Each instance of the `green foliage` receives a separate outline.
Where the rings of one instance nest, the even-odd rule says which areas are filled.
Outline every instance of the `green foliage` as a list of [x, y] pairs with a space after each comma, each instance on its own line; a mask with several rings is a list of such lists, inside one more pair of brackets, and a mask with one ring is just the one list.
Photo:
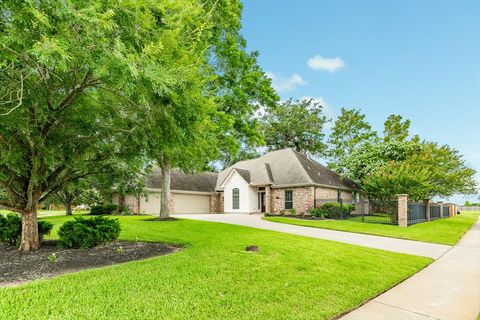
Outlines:
[[[20, 240], [22, 228], [22, 220], [20, 216], [14, 213], [10, 213], [5, 216], [0, 214], [0, 242], [5, 242], [11, 245], [17, 245]], [[38, 223], [38, 232], [41, 240], [43, 236], [49, 234], [53, 228], [53, 224], [51, 222], [43, 220], [39, 220]]]
[[328, 140], [329, 165], [333, 169], [337, 170], [341, 168], [339, 162], [344, 158], [350, 155], [358, 145], [378, 140], [376, 131], [372, 131], [371, 125], [365, 120], [365, 115], [360, 113], [360, 110], [354, 109], [350, 110], [343, 108], [341, 110], [341, 114], [335, 122]]
[[268, 109], [262, 120], [262, 128], [266, 144], [269, 150], [277, 150], [287, 148], [292, 148], [298, 152], [307, 153], [313, 156], [320, 156], [324, 154], [326, 150], [326, 145], [323, 141], [324, 135], [323, 128], [327, 120], [321, 105], [313, 99], [295, 100], [290, 99], [280, 103], [273, 108]]
[[296, 208], [291, 208], [290, 211], [291, 216], [292, 215], [296, 215], [297, 213], [297, 212]]
[[114, 213], [118, 208], [118, 206], [114, 204], [107, 204], [103, 205], [99, 205], [91, 207], [90, 214], [93, 215], [110, 215]]
[[11, 245], [16, 245], [20, 239], [22, 224], [21, 218], [16, 214], [10, 213], [5, 216], [0, 214], [0, 242], [5, 242]]
[[408, 118], [402, 122], [402, 115], [397, 115], [391, 114], [387, 119], [384, 124], [384, 128], [383, 137], [384, 141], [391, 141], [402, 142], [406, 140], [409, 134], [409, 130], [411, 122]]
[[342, 204], [334, 202], [329, 202], [322, 205], [318, 208], [312, 208], [310, 211], [311, 214], [317, 217], [328, 218], [336, 219], [350, 214], [354, 210], [354, 206], [350, 204]]
[[365, 178], [391, 162], [402, 162], [414, 154], [420, 151], [421, 147], [419, 144], [411, 142], [405, 142], [387, 141], [389, 142], [375, 141], [377, 142], [364, 143], [356, 147], [350, 154], [339, 161], [337, 172], [342, 175], [349, 178], [358, 183], [361, 184]]
[[386, 200], [394, 199], [395, 195], [406, 193], [411, 200], [420, 200], [429, 198], [432, 188], [430, 180], [431, 176], [428, 168], [422, 167], [409, 161], [397, 163], [393, 161], [379, 168], [363, 179], [363, 188], [367, 195], [372, 198]]
[[91, 248], [100, 244], [110, 242], [116, 240], [118, 237], [121, 229], [120, 224], [117, 219], [110, 219], [100, 216], [90, 219], [85, 219], [80, 217], [76, 217], [75, 220], [65, 222], [58, 231], [59, 239], [58, 245], [65, 248]]
[[327, 215], [327, 213], [319, 207], [311, 207], [309, 211], [310, 215], [311, 215], [318, 218], [322, 218], [322, 219], [326, 217]]

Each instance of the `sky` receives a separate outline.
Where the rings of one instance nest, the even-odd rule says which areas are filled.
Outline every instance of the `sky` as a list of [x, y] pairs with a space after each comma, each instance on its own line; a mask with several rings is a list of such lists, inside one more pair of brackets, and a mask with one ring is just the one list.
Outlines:
[[[462, 153], [468, 165], [477, 170], [477, 181], [480, 181], [480, 1], [444, 0], [330, 0], [243, 0], [242, 33], [247, 40], [248, 50], [260, 51], [259, 63], [272, 79], [272, 83], [282, 99], [312, 97], [322, 102], [327, 115], [334, 120], [342, 108], [360, 108], [374, 129], [381, 133], [386, 117], [391, 114], [399, 114], [411, 120], [411, 134], [419, 134], [421, 138], [452, 146]], [[449, 200], [463, 203], [465, 197], [455, 196]]]

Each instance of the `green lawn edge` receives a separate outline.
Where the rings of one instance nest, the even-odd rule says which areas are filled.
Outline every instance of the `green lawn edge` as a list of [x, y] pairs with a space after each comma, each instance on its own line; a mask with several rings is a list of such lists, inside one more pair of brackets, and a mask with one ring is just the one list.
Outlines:
[[406, 227], [402, 227], [390, 225], [367, 223], [344, 220], [308, 220], [286, 217], [263, 217], [264, 220], [274, 222], [309, 227], [356, 233], [380, 236], [394, 238], [417, 241], [449, 245], [455, 245], [480, 217], [480, 212], [465, 212], [461, 214], [447, 219], [441, 219], [429, 222], [420, 223]]

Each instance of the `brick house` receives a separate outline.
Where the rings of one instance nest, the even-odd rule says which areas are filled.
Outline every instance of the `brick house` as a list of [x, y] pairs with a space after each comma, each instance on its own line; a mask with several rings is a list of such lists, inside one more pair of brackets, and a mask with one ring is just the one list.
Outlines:
[[[358, 187], [351, 181], [342, 178], [334, 172], [308, 157], [289, 148], [268, 153], [258, 158], [239, 162], [219, 173], [213, 173], [185, 174], [177, 170], [172, 171], [171, 184], [171, 199], [170, 208], [172, 213], [277, 213], [290, 210], [294, 208], [297, 213], [302, 213], [315, 205], [317, 199], [342, 199], [345, 203], [356, 199], [359, 191]], [[158, 213], [160, 206], [160, 170], [154, 169], [147, 182], [147, 197], [129, 198], [127, 202], [133, 212]]]

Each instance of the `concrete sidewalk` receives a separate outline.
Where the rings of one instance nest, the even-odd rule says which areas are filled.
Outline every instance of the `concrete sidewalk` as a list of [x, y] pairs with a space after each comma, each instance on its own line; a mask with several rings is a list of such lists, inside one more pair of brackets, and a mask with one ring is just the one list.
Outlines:
[[447, 252], [452, 247], [445, 245], [406, 240], [370, 235], [307, 227], [278, 223], [262, 220], [260, 215], [236, 214], [175, 214], [171, 216], [181, 218], [208, 221], [239, 225], [294, 234], [316, 238], [324, 239], [390, 251], [428, 257], [437, 259]]
[[425, 269], [383, 294], [343, 317], [342, 320], [379, 319], [386, 320], [401, 319], [424, 320], [428, 319], [461, 320], [474, 320], [480, 312], [480, 219], [465, 235], [458, 244]]

